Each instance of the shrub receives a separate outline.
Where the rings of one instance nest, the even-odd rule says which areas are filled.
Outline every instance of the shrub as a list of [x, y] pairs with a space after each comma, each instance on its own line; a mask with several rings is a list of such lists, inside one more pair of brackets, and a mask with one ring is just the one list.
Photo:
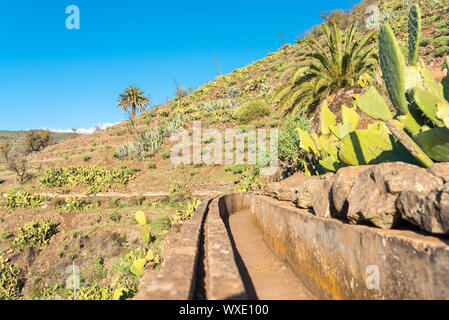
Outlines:
[[29, 132], [25, 139], [23, 143], [25, 152], [28, 153], [36, 152], [40, 151], [54, 143], [53, 142], [53, 139], [50, 132], [47, 130], [42, 130], [34, 131], [34, 130]]
[[303, 153], [299, 153], [301, 143], [299, 135], [296, 129], [298, 127], [305, 130], [309, 127], [309, 123], [308, 119], [300, 116], [294, 117], [296, 118], [291, 117], [285, 121], [285, 126], [280, 130], [279, 137], [279, 143], [278, 147], [279, 151], [279, 156], [280, 160], [287, 162], [287, 167], [302, 165]]
[[98, 203], [79, 199], [80, 198], [74, 197], [72, 198], [66, 198], [64, 204], [60, 206], [61, 209], [66, 212], [73, 212], [86, 210], [92, 208], [98, 207]]
[[155, 169], [156, 167], [156, 163], [151, 161], [146, 164], [146, 165], [148, 169]]
[[130, 203], [131, 205], [136, 206], [141, 206], [145, 200], [145, 197], [143, 196], [136, 196], [132, 198], [131, 197]]
[[18, 227], [18, 232], [17, 236], [13, 241], [13, 246], [19, 250], [23, 250], [27, 248], [36, 248], [41, 249], [45, 247], [48, 243], [50, 239], [57, 231], [57, 225], [53, 224], [51, 220], [42, 223], [34, 220], [31, 222], [25, 223], [23, 227]]
[[86, 162], [90, 160], [91, 160], [91, 156], [87, 155], [84, 155], [82, 158], [82, 160]]
[[171, 151], [166, 151], [162, 152], [161, 156], [163, 159], [167, 159], [170, 158], [171, 154]]
[[0, 300], [9, 300], [18, 299], [20, 295], [22, 289], [25, 283], [25, 279], [23, 273], [19, 267], [8, 262], [8, 259], [0, 256]]
[[442, 37], [438, 37], [433, 40], [434, 45], [439, 46], [447, 46], [449, 43], [449, 36], [440, 36]]
[[422, 38], [421, 39], [420, 45], [421, 44], [423, 46], [425, 46], [432, 42], [432, 38], [428, 37], [424, 37]]
[[251, 165], [246, 163], [242, 164], [238, 164], [230, 165], [225, 166], [225, 171], [231, 172], [236, 175], [241, 174], [245, 171], [251, 168]]
[[8, 161], [9, 159], [9, 154], [12, 149], [12, 146], [8, 143], [4, 143], [0, 145], [0, 154], [3, 158], [4, 156], [5, 161]]
[[439, 57], [444, 56], [448, 54], [449, 54], [449, 47], [447, 46], [442, 46], [444, 47], [437, 48], [434, 53], [434, 55]]
[[168, 214], [164, 214], [155, 217], [151, 219], [150, 223], [150, 227], [152, 231], [161, 232], [159, 231], [165, 232], [163, 231], [167, 232], [171, 230], [172, 223], [172, 219], [170, 215]]
[[39, 182], [47, 188], [50, 188], [68, 186], [87, 185], [88, 187], [87, 194], [94, 194], [107, 191], [115, 184], [127, 185], [129, 181], [135, 178], [135, 170], [130, 168], [124, 168], [120, 170], [114, 170], [100, 167], [96, 165], [86, 167], [67, 167], [59, 169], [55, 169], [53, 168], [46, 171]]
[[25, 208], [41, 207], [47, 199], [46, 197], [40, 195], [28, 193], [29, 192], [24, 192], [17, 190], [11, 190], [7, 195], [5, 200], [1, 203], [3, 207], [8, 209]]
[[260, 101], [256, 100], [248, 103], [243, 106], [239, 109], [237, 117], [238, 117], [238, 121], [243, 124], [245, 124], [253, 120], [260, 118], [264, 116], [268, 116], [271, 112], [269, 107], [262, 101]]
[[27, 160], [23, 159], [20, 159], [16, 160], [11, 160], [7, 162], [6, 166], [7, 170], [14, 172], [17, 176], [17, 180], [19, 184], [23, 184], [32, 178], [31, 173], [30, 175], [27, 171]]
[[108, 218], [111, 220], [115, 222], [119, 222], [120, 221], [122, 216], [121, 215], [119, 211], [116, 210], [108, 214]]

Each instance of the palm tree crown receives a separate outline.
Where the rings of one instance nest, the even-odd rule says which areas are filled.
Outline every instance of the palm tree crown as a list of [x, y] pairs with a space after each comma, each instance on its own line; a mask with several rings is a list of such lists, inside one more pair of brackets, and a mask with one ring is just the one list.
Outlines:
[[[378, 62], [378, 60], [375, 43], [371, 43], [375, 36], [375, 32], [371, 32], [358, 41], [355, 38], [356, 34], [354, 24], [347, 28], [344, 33], [332, 22], [329, 26], [326, 23], [322, 25], [326, 45], [324, 47], [315, 39], [311, 37], [304, 39], [305, 43], [311, 48], [311, 52], [306, 55], [307, 60], [295, 66], [294, 65], [295, 73], [290, 82], [286, 87], [281, 88], [275, 96], [275, 100], [280, 101], [285, 113], [290, 113], [299, 106], [303, 109], [311, 107], [315, 107], [325, 98], [340, 88], [354, 85], [361, 75], [374, 70]], [[286, 70], [287, 73], [292, 70]]]
[[130, 85], [130, 87], [125, 89], [119, 96], [118, 101], [118, 106], [123, 110], [129, 112], [130, 107], [131, 109], [133, 119], [136, 114], [136, 108], [140, 111], [145, 111], [149, 103], [150, 98], [144, 95], [144, 91], [134, 85]]

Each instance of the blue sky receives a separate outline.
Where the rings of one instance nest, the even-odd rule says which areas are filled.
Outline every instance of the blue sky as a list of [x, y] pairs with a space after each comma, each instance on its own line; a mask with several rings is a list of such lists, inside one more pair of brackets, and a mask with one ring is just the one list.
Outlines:
[[[0, 129], [15, 130], [47, 127], [53, 129], [90, 128], [96, 123], [114, 123], [122, 121], [126, 116], [116, 105], [117, 95], [130, 84], [135, 84], [151, 95], [153, 103], [162, 103], [166, 97], [171, 98], [174, 92], [174, 78], [182, 86], [195, 88], [215, 78], [218, 73], [213, 53], [217, 56], [223, 73], [228, 73], [259, 59], [281, 46], [280, 33], [283, 29], [287, 41], [293, 43], [299, 33], [321, 22], [320, 11], [341, 8], [350, 8], [360, 1], [342, 0], [280, 0], [174, 1], [130, 0], [122, 1], [88, 0], [26, 0], [0, 1], [0, 74], [1, 108]], [[80, 30], [70, 30], [66, 29], [66, 8], [70, 5], [77, 5], [80, 10]]]

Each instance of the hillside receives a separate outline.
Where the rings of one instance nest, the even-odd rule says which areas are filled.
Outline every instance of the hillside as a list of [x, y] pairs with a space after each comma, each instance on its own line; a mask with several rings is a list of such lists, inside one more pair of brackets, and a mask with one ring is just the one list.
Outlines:
[[[259, 191], [267, 181], [278, 180], [301, 168], [302, 163], [296, 158], [299, 153], [299, 139], [294, 129], [298, 127], [319, 133], [319, 112], [322, 99], [307, 107], [301, 104], [288, 113], [279, 94], [288, 90], [300, 64], [311, 62], [306, 56], [310, 49], [304, 40], [299, 39], [295, 44], [288, 45], [247, 66], [221, 76], [189, 93], [182, 91], [167, 103], [154, 107], [130, 120], [88, 135], [52, 134], [57, 144], [25, 157], [29, 175], [24, 183], [20, 184], [15, 173], [7, 170], [4, 164], [0, 164], [0, 192], [7, 204], [0, 210], [0, 254], [5, 254], [25, 272], [28, 280], [19, 298], [69, 298], [71, 293], [60, 288], [66, 277], [64, 271], [67, 266], [76, 263], [82, 270], [83, 280], [98, 292], [102, 288], [109, 297], [113, 279], [118, 274], [131, 292], [136, 294], [139, 278], [131, 275], [129, 262], [126, 270], [121, 263], [131, 255], [134, 262], [137, 254], [130, 250], [138, 247], [141, 240], [141, 228], [134, 218], [136, 210], [143, 210], [154, 233], [154, 241], [148, 245], [160, 256], [152, 260], [150, 278], [155, 276], [160, 264], [171, 248], [198, 199], [203, 201], [222, 194], [238, 191]], [[222, 133], [227, 129], [279, 129], [281, 133], [279, 145], [281, 167], [275, 175], [261, 178], [257, 173], [258, 165], [194, 164], [174, 165], [170, 159], [170, 150], [177, 143], [170, 140], [170, 135], [177, 130], [183, 129], [192, 137], [194, 121], [201, 121], [203, 132], [208, 129], [217, 129]], [[422, 40], [419, 53], [437, 80], [444, 78], [441, 68], [445, 56], [449, 55], [449, 6], [428, 0], [422, 7]], [[369, 33], [363, 27], [367, 18], [366, 9], [370, 4], [378, 4], [383, 15], [382, 22], [390, 22], [402, 49], [406, 54], [408, 8], [405, 1], [370, 1], [359, 4], [342, 20], [338, 13], [329, 15], [344, 28], [354, 23], [360, 28], [360, 37]], [[47, 248], [35, 246], [16, 252], [11, 244], [19, 232], [17, 228], [35, 219], [42, 221], [51, 220], [56, 230]], [[328, 97], [330, 110], [336, 113], [339, 120], [342, 105], [352, 106], [354, 94], [361, 94], [368, 89], [354, 82]], [[0, 144], [6, 141], [18, 147], [27, 132], [0, 131]], [[324, 45], [325, 37], [316, 26], [309, 33]], [[204, 153], [217, 141], [211, 138], [202, 140], [201, 147]], [[376, 85], [385, 97], [385, 84], [379, 80]], [[366, 125], [371, 122], [358, 111]], [[377, 36], [371, 43], [376, 44]]]
[[[23, 141], [30, 131], [18, 131], [0, 130], [0, 145], [6, 143], [10, 144], [13, 147], [12, 154], [18, 155], [23, 153]], [[72, 133], [64, 133], [52, 132], [51, 135], [53, 140], [56, 144], [79, 136], [78, 134]], [[4, 161], [4, 159], [0, 159], [0, 162]]]

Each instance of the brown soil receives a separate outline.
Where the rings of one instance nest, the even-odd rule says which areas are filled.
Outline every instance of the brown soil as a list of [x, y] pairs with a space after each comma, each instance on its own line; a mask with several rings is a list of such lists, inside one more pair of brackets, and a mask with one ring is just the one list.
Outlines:
[[249, 299], [274, 300], [310, 300], [315, 298], [302, 284], [289, 268], [274, 255], [268, 248], [264, 242], [262, 236], [251, 222], [249, 209], [232, 215], [229, 219], [230, 228], [238, 251], [249, 274], [249, 279], [245, 280], [251, 282], [255, 292], [253, 293], [249, 292]]

